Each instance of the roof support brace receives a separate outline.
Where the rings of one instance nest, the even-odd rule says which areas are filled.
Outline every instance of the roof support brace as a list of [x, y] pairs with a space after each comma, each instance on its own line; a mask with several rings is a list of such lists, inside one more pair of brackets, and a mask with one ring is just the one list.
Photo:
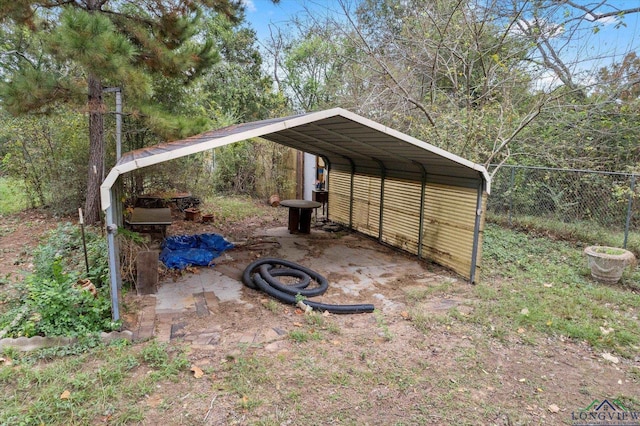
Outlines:
[[484, 186], [482, 182], [478, 184], [477, 194], [476, 211], [472, 251], [470, 277], [470, 282], [473, 283], [475, 282], [475, 275], [477, 263], [478, 249], [480, 228], [482, 215], [483, 191]]
[[350, 185], [350, 193], [349, 216], [349, 230], [353, 230], [353, 220], [354, 198], [354, 185], [355, 175], [356, 169], [354, 161], [348, 157], [343, 157], [348, 160], [351, 166]]
[[[331, 163], [327, 157], [323, 155], [319, 155], [323, 160], [325, 164], [325, 185], [324, 189], [329, 192], [328, 183], [329, 183], [328, 176], [331, 170]], [[329, 219], [330, 202], [329, 204], [327, 201], [326, 206], [326, 214], [325, 219]]]
[[371, 158], [379, 164], [380, 168], [380, 173], [381, 173], [380, 177], [381, 181], [380, 192], [379, 220], [379, 224], [378, 241], [382, 243], [383, 241], [383, 230], [384, 208], [384, 197], [385, 189], [386, 169], [383, 162], [375, 158]]
[[422, 253], [424, 229], [424, 214], [426, 198], [426, 190], [427, 174], [426, 170], [422, 164], [414, 162], [421, 170], [421, 196], [420, 201], [419, 224], [418, 247], [418, 258], [422, 260]]

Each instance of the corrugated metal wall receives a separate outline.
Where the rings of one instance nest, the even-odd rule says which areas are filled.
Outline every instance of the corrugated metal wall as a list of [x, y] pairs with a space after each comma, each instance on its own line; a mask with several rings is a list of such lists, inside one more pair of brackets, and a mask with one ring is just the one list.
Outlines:
[[381, 181], [380, 177], [363, 175], [354, 175], [354, 191], [353, 220], [352, 227], [356, 230], [363, 233], [377, 238], [379, 234], [380, 222], [379, 224], [380, 212], [380, 195]]
[[[420, 220], [422, 193], [422, 182], [387, 177], [383, 180], [380, 176], [354, 173], [353, 178], [353, 205], [351, 193], [352, 181], [351, 171], [337, 167], [329, 171], [329, 200], [328, 205], [329, 219], [376, 238], [380, 238], [382, 242], [433, 261], [447, 267], [469, 279], [473, 261], [474, 232], [476, 219], [478, 189], [431, 183], [425, 183], [422, 233], [420, 229]], [[482, 217], [479, 236], [477, 259], [481, 259], [482, 233], [484, 222]], [[382, 231], [380, 234], [380, 208], [382, 202]], [[483, 212], [486, 193], [483, 197]]]
[[328, 191], [328, 217], [334, 222], [349, 226], [350, 225], [351, 175], [349, 172], [341, 172], [337, 170], [333, 170], [328, 174], [329, 182], [327, 187]]
[[391, 245], [397, 247], [414, 254], [418, 254], [418, 244], [420, 236], [420, 215], [421, 183], [419, 182], [386, 178], [384, 184], [384, 197], [382, 241]]
[[[468, 278], [471, 270], [477, 198], [477, 190], [473, 189], [434, 184], [428, 184], [426, 188], [424, 212], [424, 226], [422, 246], [423, 256], [433, 260], [460, 273]], [[481, 233], [478, 248], [482, 243]]]

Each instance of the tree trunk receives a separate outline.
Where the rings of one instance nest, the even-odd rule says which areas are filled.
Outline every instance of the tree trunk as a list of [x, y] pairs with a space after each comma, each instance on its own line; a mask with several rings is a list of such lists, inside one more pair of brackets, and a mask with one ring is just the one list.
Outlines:
[[104, 107], [102, 99], [102, 86], [100, 78], [92, 74], [88, 78], [88, 99], [89, 121], [89, 163], [86, 198], [85, 209], [84, 216], [87, 224], [94, 224], [100, 221], [100, 186], [103, 179], [104, 171], [104, 137], [103, 114]]

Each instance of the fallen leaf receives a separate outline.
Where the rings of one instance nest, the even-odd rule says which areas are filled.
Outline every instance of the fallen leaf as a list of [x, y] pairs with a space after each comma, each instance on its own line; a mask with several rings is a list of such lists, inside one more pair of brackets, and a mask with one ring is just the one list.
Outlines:
[[202, 369], [201, 369], [197, 366], [193, 365], [190, 370], [191, 371], [194, 373], [194, 377], [198, 379], [204, 376], [204, 373]]
[[409, 313], [407, 311], [403, 311], [402, 310], [401, 315], [404, 319], [408, 319], [409, 317]]
[[66, 390], [60, 395], [60, 399], [66, 400], [70, 398], [71, 394], [70, 391]]
[[616, 357], [608, 353], [603, 353], [602, 356], [605, 360], [607, 360], [616, 364], [619, 362], [619, 359]]
[[517, 332], [520, 334], [524, 333], [525, 331], [525, 329], [523, 328], [518, 328]]
[[549, 404], [548, 410], [553, 413], [557, 413], [561, 410], [560, 409], [556, 404], [551, 404], [550, 406]]
[[293, 325], [297, 327], [302, 327], [302, 324], [297, 322], [294, 322]]

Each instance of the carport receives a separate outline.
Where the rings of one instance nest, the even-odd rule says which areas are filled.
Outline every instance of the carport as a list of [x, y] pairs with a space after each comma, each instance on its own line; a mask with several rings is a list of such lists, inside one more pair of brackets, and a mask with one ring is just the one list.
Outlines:
[[121, 208], [113, 188], [120, 175], [145, 167], [252, 138], [259, 137], [323, 158], [328, 168], [328, 219], [375, 238], [381, 242], [443, 265], [475, 283], [480, 262], [486, 198], [490, 191], [490, 178], [484, 167], [412, 137], [340, 108], [335, 108], [318, 112], [241, 124], [210, 131], [184, 139], [153, 146], [125, 153], [111, 170], [101, 186], [101, 203], [106, 215], [113, 320], [119, 319], [119, 290], [121, 286], [120, 268], [115, 236], [120, 222]]

